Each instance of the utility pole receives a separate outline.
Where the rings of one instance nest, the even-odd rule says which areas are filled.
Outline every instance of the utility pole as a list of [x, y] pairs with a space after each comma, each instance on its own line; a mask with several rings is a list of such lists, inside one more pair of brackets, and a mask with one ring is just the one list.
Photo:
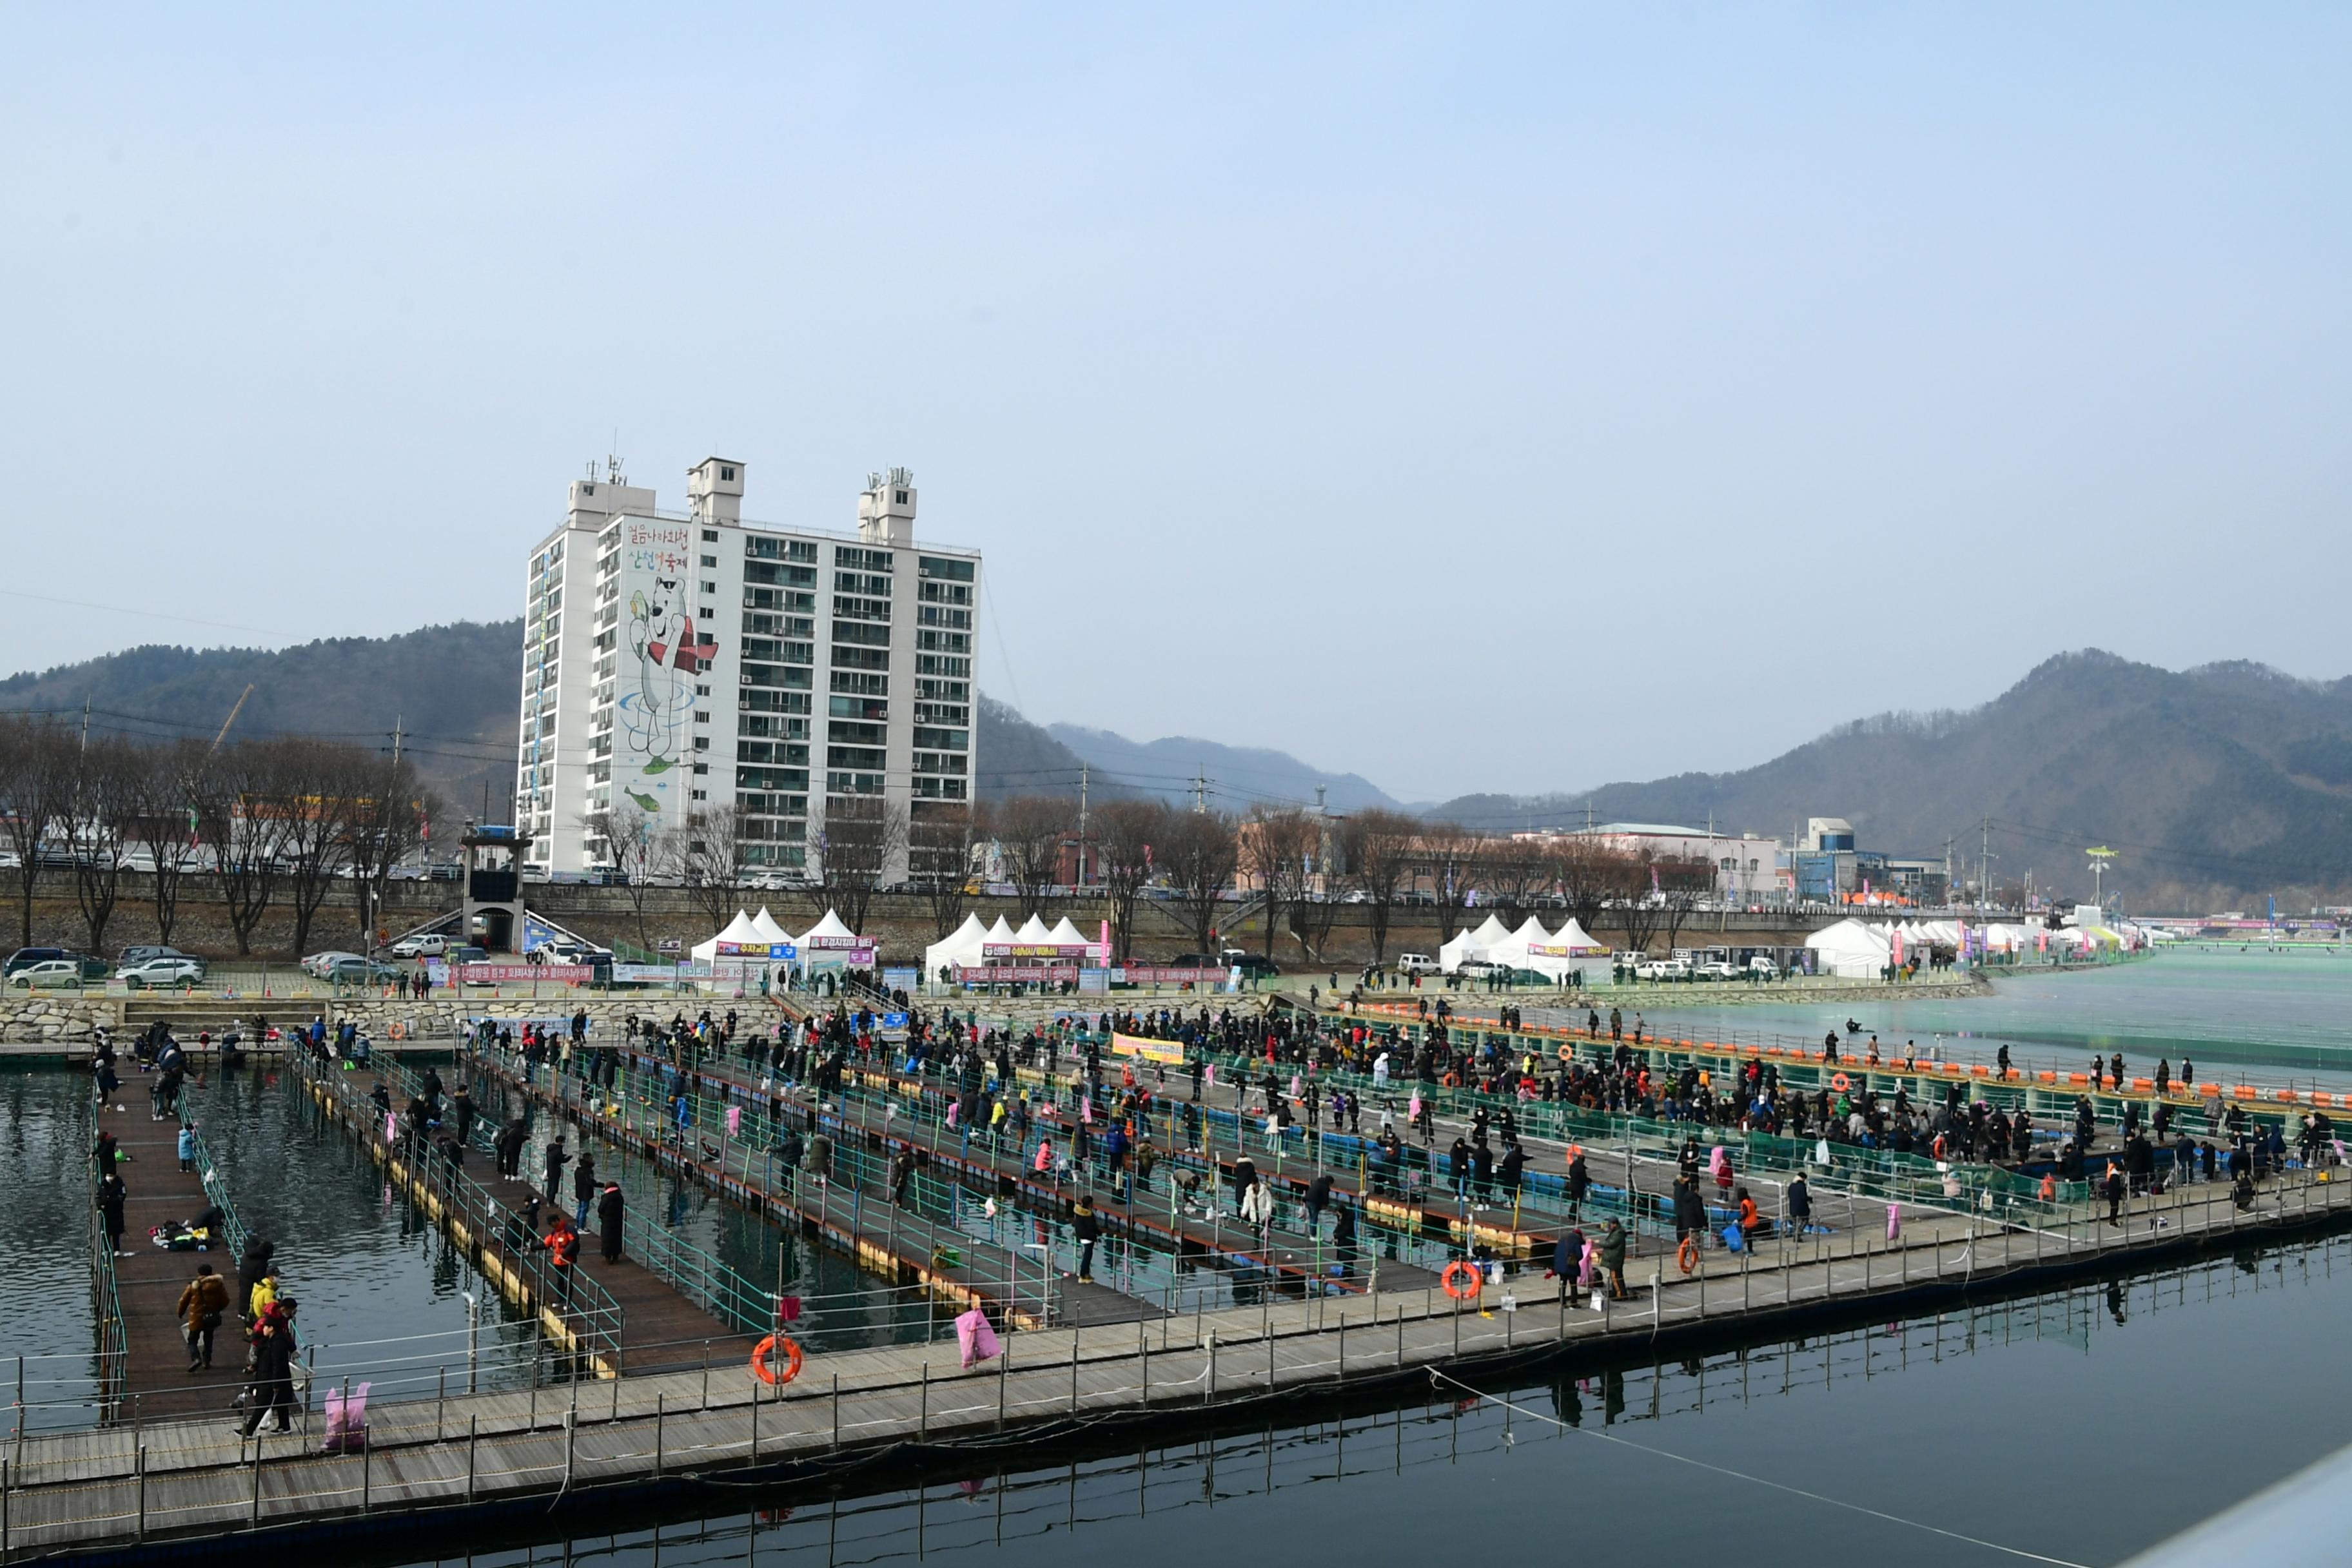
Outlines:
[[1197, 773], [1194, 782], [1195, 809], [1196, 814], [1204, 814], [1206, 809], [1205, 803], [1205, 772]]
[[1980, 829], [1980, 859], [1979, 894], [1979, 902], [1981, 910], [1990, 903], [1989, 871], [1989, 815], [1982, 819]]
[[395, 769], [399, 762], [404, 739], [403, 716], [396, 714], [394, 730], [392, 733], [393, 747], [392, 757]]
[[1081, 769], [1081, 792], [1077, 849], [1076, 883], [1082, 890], [1087, 884], [1087, 837], [1088, 809], [1089, 764], [1082, 761]]
[[90, 717], [90, 700], [86, 696], [80, 729], [79, 751], [86, 755]]

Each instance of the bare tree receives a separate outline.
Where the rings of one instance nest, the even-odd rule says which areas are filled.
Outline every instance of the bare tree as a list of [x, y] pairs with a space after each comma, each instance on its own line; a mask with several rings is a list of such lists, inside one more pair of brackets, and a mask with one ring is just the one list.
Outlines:
[[280, 894], [286, 872], [286, 839], [290, 824], [281, 753], [267, 742], [235, 742], [212, 756], [193, 784], [191, 795], [200, 835], [212, 850], [223, 906], [240, 955], [250, 954], [255, 933]]
[[641, 948], [651, 949], [646, 917], [649, 891], [655, 879], [667, 874], [673, 850], [672, 837], [662, 828], [660, 822], [630, 801], [616, 808], [589, 813], [581, 819], [592, 853], [601, 846], [603, 858], [622, 879], [635, 915]]
[[1570, 912], [1589, 934], [1596, 935], [1605, 904], [1620, 893], [1627, 879], [1626, 856], [1595, 837], [1584, 835], [1571, 835], [1556, 841], [1549, 850], [1550, 869]]
[[1619, 878], [1611, 907], [1625, 935], [1627, 950], [1640, 955], [1646, 952], [1663, 918], [1663, 904], [1654, 882], [1649, 855], [1620, 854], [1614, 861]]
[[1484, 847], [1481, 837], [1455, 824], [1433, 824], [1424, 830], [1421, 841], [1424, 858], [1429, 862], [1441, 932], [1441, 941], [1451, 941], [1464, 924], [1463, 915], [1478, 883]]
[[1241, 828], [1241, 861], [1243, 869], [1258, 883], [1265, 900], [1264, 947], [1270, 960], [1277, 929], [1295, 928], [1295, 911], [1307, 892], [1309, 865], [1318, 844], [1318, 823], [1313, 815], [1296, 807], [1260, 807], [1255, 808]]
[[33, 907], [43, 868], [43, 853], [68, 784], [63, 761], [70, 742], [62, 728], [46, 718], [33, 715], [0, 715], [0, 829], [16, 861], [14, 879], [20, 906], [20, 945], [30, 946], [34, 939]]
[[1238, 860], [1238, 846], [1232, 818], [1214, 812], [1174, 813], [1166, 844], [1157, 857], [1177, 894], [1177, 901], [1187, 915], [1197, 947], [1214, 963], [1217, 954], [1217, 921], [1223, 896], [1231, 886]]
[[927, 896], [936, 937], [946, 938], [961, 923], [972, 889], [971, 849], [976, 839], [985, 837], [992, 816], [985, 805], [953, 802], [916, 801], [908, 826], [908, 862], [910, 880]]
[[319, 910], [351, 862], [357, 804], [374, 784], [371, 775], [375, 759], [360, 748], [304, 737], [288, 737], [252, 743], [275, 752], [278, 774], [276, 807], [283, 819], [282, 846], [286, 894], [293, 914], [292, 954], [299, 957], [308, 945]]
[[1486, 838], [1482, 846], [1477, 879], [1484, 899], [1490, 902], [1506, 923], [1516, 928], [1526, 920], [1537, 898], [1550, 891], [1556, 879], [1548, 858], [1536, 845], [1506, 837]]
[[1116, 962], [1125, 964], [1131, 953], [1135, 910], [1141, 892], [1154, 872], [1154, 856], [1166, 842], [1171, 813], [1163, 803], [1139, 799], [1114, 799], [1105, 804], [1094, 816], [1097, 865], [1112, 915]]
[[161, 942], [172, 943], [179, 900], [193, 866], [199, 831], [190, 787], [191, 779], [204, 761], [205, 749], [201, 742], [186, 741], [144, 748], [129, 783], [133, 793], [130, 834], [132, 844], [152, 862], [151, 901]]
[[1024, 918], [1047, 915], [1055, 902], [1062, 847], [1076, 827], [1076, 803], [1056, 795], [1024, 795], [1006, 799], [998, 808], [997, 837], [1003, 853], [1005, 867], [1016, 888]]
[[739, 889], [744, 869], [746, 843], [736, 807], [732, 804], [708, 807], [690, 813], [679, 840], [677, 868], [690, 900], [716, 930], [724, 926], [738, 907]]
[[438, 795], [420, 784], [412, 760], [387, 756], [366, 766], [364, 792], [353, 800], [350, 821], [349, 861], [355, 884], [361, 894], [357, 914], [362, 951], [371, 951], [375, 944], [371, 912], [382, 908], [393, 868], [426, 841], [430, 823], [441, 811]]
[[1371, 808], [1350, 815], [1340, 830], [1340, 847], [1346, 861], [1348, 885], [1364, 895], [1374, 963], [1384, 962], [1391, 922], [1400, 886], [1412, 859], [1419, 825], [1404, 814], [1383, 808]]
[[136, 781], [142, 760], [129, 742], [103, 740], [60, 751], [59, 762], [63, 771], [62, 808], [58, 816], [63, 843], [72, 857], [76, 890], [90, 953], [103, 953], [106, 930], [119, 900], [129, 831], [135, 814]]
[[856, 931], [863, 934], [874, 896], [888, 878], [891, 868], [907, 858], [909, 821], [905, 809], [874, 795], [827, 797], [814, 897], [822, 902], [818, 914], [830, 908]]
[[1686, 920], [1712, 892], [1715, 885], [1715, 867], [1711, 859], [1703, 855], [1667, 855], [1658, 857], [1653, 864], [1666, 945], [1673, 948]]

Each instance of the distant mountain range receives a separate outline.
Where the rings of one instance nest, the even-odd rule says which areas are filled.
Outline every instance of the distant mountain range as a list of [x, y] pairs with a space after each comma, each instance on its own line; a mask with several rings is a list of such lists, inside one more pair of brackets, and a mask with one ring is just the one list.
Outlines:
[[2306, 681], [2242, 661], [2174, 672], [2092, 649], [2050, 658], [1994, 700], [1969, 711], [1883, 715], [1847, 724], [1755, 768], [1720, 774], [1694, 773], [1538, 798], [1468, 795], [1432, 808], [1431, 815], [1496, 830], [1617, 820], [1705, 825], [1770, 835], [1790, 832], [1811, 815], [1848, 818], [1862, 847], [1911, 855], [1942, 855], [1971, 867], [1989, 841], [1995, 885], [2033, 876], [2040, 889], [2087, 899], [2094, 889], [2084, 850], [2095, 845], [2118, 850], [2107, 883], [2139, 910], [2201, 910], [2275, 893], [2282, 912], [2305, 913], [2312, 904], [2352, 900], [2352, 679]]
[[[2352, 679], [2308, 682], [2242, 662], [2175, 673], [2094, 650], [2052, 658], [1991, 702], [1963, 712], [1881, 715], [1841, 727], [1756, 767], [1530, 797], [1471, 794], [1426, 809], [1430, 816], [1496, 832], [1631, 819], [1784, 835], [1812, 815], [1848, 818], [1864, 848], [1953, 858], [1971, 866], [1989, 841], [1997, 882], [2024, 878], [2062, 895], [2089, 896], [2084, 847], [2116, 848], [2110, 882], [2137, 910], [2203, 909], [2277, 894], [2282, 911], [2352, 900]], [[0, 681], [0, 708], [91, 713], [93, 726], [145, 735], [212, 734], [250, 683], [237, 732], [310, 731], [385, 744], [396, 722], [411, 752], [462, 809], [488, 796], [501, 810], [509, 784], [520, 691], [520, 622], [448, 624], [384, 639], [332, 639], [273, 652], [149, 647]], [[1398, 803], [1360, 774], [1325, 773], [1281, 752], [1181, 737], [1143, 742], [1069, 723], [1041, 726], [984, 696], [976, 717], [982, 795], [1076, 792], [1083, 766], [1090, 792], [1190, 801], [1202, 776], [1212, 805], [1240, 813], [1256, 803], [1314, 802], [1318, 784], [1334, 813]]]

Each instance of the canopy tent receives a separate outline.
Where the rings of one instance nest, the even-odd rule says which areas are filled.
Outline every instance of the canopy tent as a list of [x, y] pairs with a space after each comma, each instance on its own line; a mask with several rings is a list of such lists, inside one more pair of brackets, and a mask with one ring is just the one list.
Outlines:
[[949, 936], [925, 949], [922, 975], [927, 982], [940, 978], [941, 970], [965, 966], [978, 966], [983, 963], [982, 949], [988, 934], [975, 914], [967, 914], [963, 922]]
[[1512, 932], [1492, 913], [1475, 931], [1460, 933], [1441, 947], [1439, 956], [1441, 969], [1449, 973], [1459, 969], [1462, 963], [1486, 958], [1490, 951], [1508, 943]]
[[1847, 978], [1876, 979], [1893, 961], [1891, 938], [1887, 928], [1871, 925], [1849, 917], [1809, 936], [1804, 945], [1814, 953], [1816, 973]]
[[739, 910], [733, 919], [715, 936], [692, 947], [690, 956], [698, 962], [709, 963], [717, 957], [720, 944], [762, 943], [769, 940], [758, 932], [751, 917]]
[[771, 943], [791, 943], [794, 939], [773, 918], [769, 910], [763, 906], [752, 919], [751, 924], [759, 938]]
[[1052, 932], [1045, 924], [1039, 915], [1033, 912], [1014, 934], [1013, 940], [1015, 943], [1023, 945], [1039, 945], [1050, 943], [1053, 940]]
[[1546, 931], [1539, 920], [1531, 915], [1506, 941], [1486, 952], [1487, 959], [1509, 964], [1515, 970], [1530, 970], [1554, 980], [1564, 979], [1570, 972], [1593, 961], [1591, 954], [1581, 958], [1572, 957], [1565, 951], [1571, 944], [1563, 940], [1571, 932], [1580, 933], [1572, 919], [1559, 936]]
[[870, 954], [878, 944], [869, 938], [862, 937], [841, 921], [836, 911], [829, 908], [819, 921], [795, 939], [799, 964], [804, 972], [820, 967], [842, 967], [851, 963], [853, 953]]
[[1099, 943], [1083, 934], [1066, 915], [1058, 920], [1050, 934], [1050, 941], [1060, 946], [1084, 948], [1091, 952], [1099, 947]]

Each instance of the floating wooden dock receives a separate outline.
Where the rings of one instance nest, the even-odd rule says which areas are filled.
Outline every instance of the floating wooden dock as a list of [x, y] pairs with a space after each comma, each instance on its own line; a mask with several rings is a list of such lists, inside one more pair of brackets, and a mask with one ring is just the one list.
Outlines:
[[546, 1389], [374, 1406], [363, 1452], [326, 1456], [308, 1434], [241, 1444], [220, 1420], [28, 1436], [14, 1449], [0, 1493], [0, 1552], [13, 1559], [115, 1553], [173, 1542], [250, 1552], [232, 1532], [300, 1527], [314, 1541], [326, 1527], [379, 1533], [446, 1528], [470, 1512], [603, 1504], [729, 1479], [789, 1479], [911, 1445], [946, 1450], [1017, 1431], [1043, 1437], [1109, 1420], [1175, 1426], [1265, 1401], [1393, 1387], [1441, 1365], [1464, 1372], [1642, 1342], [1660, 1348], [1917, 1310], [1960, 1295], [2021, 1293], [2076, 1275], [2336, 1225], [2352, 1215], [2352, 1183], [2265, 1187], [2252, 1212], [2238, 1211], [2221, 1191], [2135, 1200], [2124, 1226], [2074, 1221], [2053, 1230], [1983, 1226], [1931, 1240], [1849, 1234], [1832, 1245], [1751, 1253], [1733, 1275], [1706, 1269], [1685, 1279], [1654, 1265], [1633, 1297], [1601, 1311], [1533, 1279], [1466, 1305], [1427, 1290], [1306, 1300], [1136, 1323], [1045, 1330], [1008, 1336], [1004, 1357], [965, 1369], [952, 1342], [814, 1356], [796, 1384], [768, 1390], [743, 1371], [637, 1376]]

